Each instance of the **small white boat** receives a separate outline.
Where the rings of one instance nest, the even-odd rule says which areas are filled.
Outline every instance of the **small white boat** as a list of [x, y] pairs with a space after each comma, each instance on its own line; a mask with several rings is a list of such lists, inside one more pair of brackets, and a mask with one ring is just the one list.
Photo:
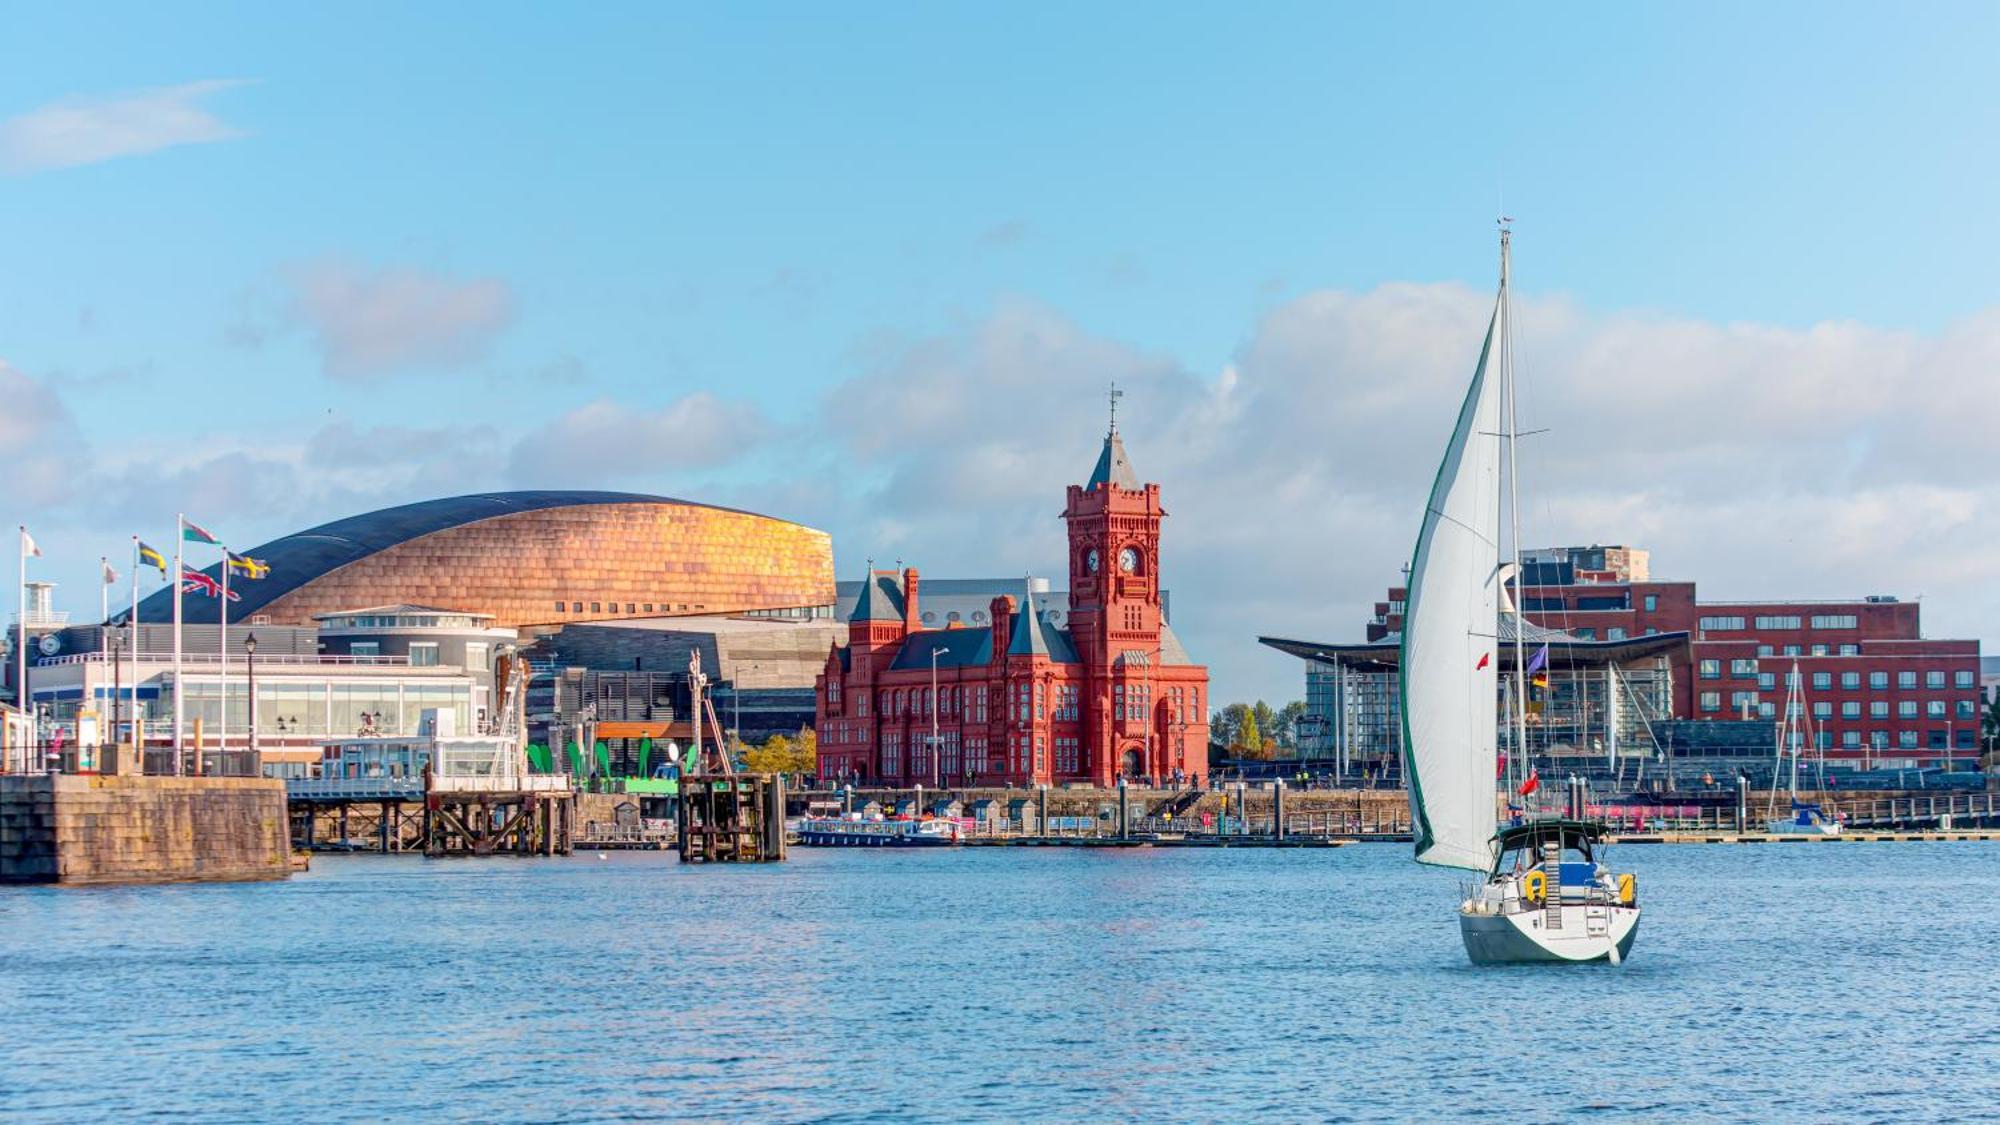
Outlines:
[[1497, 837], [1498, 856], [1485, 882], [1472, 890], [1460, 907], [1461, 935], [1473, 963], [1622, 961], [1636, 938], [1640, 916], [1635, 876], [1610, 872], [1596, 855], [1604, 836], [1602, 825], [1582, 821], [1543, 819], [1503, 829]]
[[857, 816], [806, 818], [798, 822], [797, 831], [800, 845], [835, 847], [933, 847], [958, 845], [963, 840], [963, 828], [957, 821], [943, 818], [909, 819], [864, 819]]
[[[1824, 760], [1807, 715], [1804, 683], [1796, 659], [1788, 675], [1785, 711], [1777, 725], [1777, 756], [1766, 826], [1767, 833], [1776, 835], [1838, 836], [1843, 828], [1836, 819], [1827, 816], [1821, 804], [1799, 800], [1800, 762], [1808, 742], [1813, 743], [1824, 780]], [[1789, 778], [1790, 816], [1782, 818], [1775, 816], [1776, 772], [1785, 769], [1789, 757]]]
[[1777, 835], [1837, 836], [1841, 834], [1842, 826], [1838, 821], [1829, 818], [1819, 804], [1794, 800], [1791, 805], [1793, 815], [1789, 818], [1772, 819], [1767, 822], [1767, 833]]

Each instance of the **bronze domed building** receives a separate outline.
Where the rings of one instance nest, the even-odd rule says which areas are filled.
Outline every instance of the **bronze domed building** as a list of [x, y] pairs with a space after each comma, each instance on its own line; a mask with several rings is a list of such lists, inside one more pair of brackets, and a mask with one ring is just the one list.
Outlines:
[[[367, 606], [407, 604], [491, 615], [496, 626], [521, 627], [645, 617], [778, 611], [831, 605], [835, 600], [830, 537], [825, 532], [755, 513], [653, 495], [585, 491], [521, 491], [477, 494], [404, 505], [335, 521], [241, 552], [269, 564], [268, 577], [254, 581], [232, 576], [230, 621], [310, 626], [316, 616]], [[183, 598], [184, 619], [191, 623], [215, 623], [218, 600], [192, 595]], [[141, 602], [141, 621], [171, 621], [171, 592], [163, 590]], [[213, 548], [189, 547], [191, 569]], [[219, 564], [204, 570], [219, 577]]]

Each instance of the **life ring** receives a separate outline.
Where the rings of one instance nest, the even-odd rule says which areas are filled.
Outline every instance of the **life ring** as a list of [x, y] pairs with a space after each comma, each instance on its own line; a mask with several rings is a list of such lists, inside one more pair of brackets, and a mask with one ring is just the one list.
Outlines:
[[1538, 869], [1528, 871], [1523, 880], [1522, 895], [1525, 900], [1538, 905], [1543, 902], [1546, 896], [1546, 888], [1547, 882], [1545, 873]]
[[1625, 873], [1618, 876], [1617, 884], [1618, 900], [1621, 905], [1632, 905], [1636, 897], [1636, 877], [1630, 873]]

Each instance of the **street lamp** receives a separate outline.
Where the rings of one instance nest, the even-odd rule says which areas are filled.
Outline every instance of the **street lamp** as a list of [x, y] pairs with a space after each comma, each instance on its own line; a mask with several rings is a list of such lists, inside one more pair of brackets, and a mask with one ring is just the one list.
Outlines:
[[934, 787], [942, 789], [941, 779], [939, 722], [938, 691], [938, 661], [943, 649], [934, 647], [930, 655], [931, 669], [931, 689], [929, 699], [931, 719], [931, 774]]
[[261, 761], [258, 755], [258, 705], [255, 672], [255, 657], [258, 645], [258, 641], [254, 633], [246, 634], [243, 644], [247, 657], [248, 707], [248, 723], [249, 727], [248, 746], [253, 763], [261, 774]]

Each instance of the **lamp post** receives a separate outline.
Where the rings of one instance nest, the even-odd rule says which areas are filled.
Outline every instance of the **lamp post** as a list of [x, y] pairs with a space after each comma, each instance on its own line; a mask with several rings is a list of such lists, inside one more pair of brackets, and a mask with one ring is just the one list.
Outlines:
[[246, 653], [248, 696], [248, 747], [253, 763], [261, 774], [261, 760], [258, 756], [258, 704], [255, 671], [255, 658], [258, 642], [254, 632], [246, 635], [243, 644]]
[[[113, 750], [115, 755], [120, 744], [119, 733], [122, 725], [123, 695], [122, 676], [123, 666], [121, 657], [123, 630], [113, 628], [110, 633], [110, 657], [113, 668], [113, 712], [111, 725]], [[114, 773], [125, 772], [121, 763]], [[104, 766], [101, 759], [97, 766], [101, 772]], [[100, 748], [103, 741], [100, 735]]]
[[938, 662], [942, 649], [933, 648], [930, 659], [931, 665], [931, 688], [929, 697], [931, 724], [930, 749], [932, 782], [935, 788], [942, 788], [941, 780], [942, 776], [940, 757], [939, 712], [937, 695], [938, 691]]

